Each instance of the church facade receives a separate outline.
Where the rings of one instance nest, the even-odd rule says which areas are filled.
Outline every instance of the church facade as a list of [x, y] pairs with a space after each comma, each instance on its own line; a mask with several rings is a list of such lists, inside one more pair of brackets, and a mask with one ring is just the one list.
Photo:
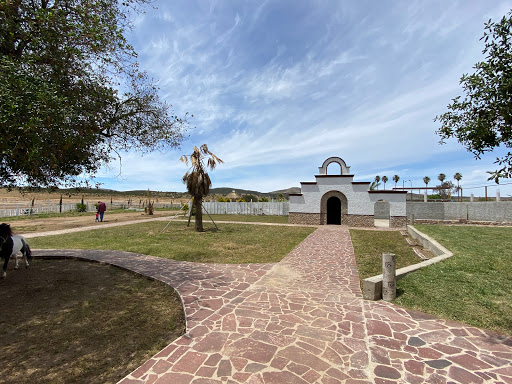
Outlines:
[[[382, 211], [386, 211], [384, 217], [389, 218], [389, 227], [405, 227], [407, 222], [406, 217], [406, 191], [380, 190], [370, 190], [370, 182], [353, 182], [354, 177], [344, 160], [338, 157], [330, 157], [320, 166], [314, 182], [301, 182], [301, 193], [289, 194], [290, 204], [289, 223], [296, 224], [327, 225], [345, 225], [355, 227], [373, 227], [377, 212], [382, 218]], [[339, 174], [327, 174], [327, 168], [329, 164], [339, 164]]]

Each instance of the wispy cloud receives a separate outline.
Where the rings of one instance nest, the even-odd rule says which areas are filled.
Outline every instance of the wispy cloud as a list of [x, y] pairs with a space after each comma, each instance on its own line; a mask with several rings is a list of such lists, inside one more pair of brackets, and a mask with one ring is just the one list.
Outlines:
[[[163, 98], [173, 105], [178, 115], [187, 112], [194, 114], [190, 142], [184, 144], [183, 149], [206, 142], [226, 163], [215, 171], [215, 178], [236, 187], [269, 190], [295, 185], [312, 175], [325, 158], [335, 155], [345, 158], [358, 178], [383, 171], [401, 173], [403, 177], [420, 184], [425, 173], [450, 172], [446, 164], [458, 167], [476, 180], [485, 181], [485, 169], [492, 166], [492, 157], [478, 163], [456, 142], [440, 148], [435, 132], [437, 127], [433, 120], [460, 91], [458, 82], [461, 74], [468, 71], [477, 60], [481, 60], [481, 42], [477, 40], [483, 32], [483, 23], [490, 17], [499, 18], [511, 7], [509, 3], [421, 1], [394, 3], [319, 1], [314, 3], [289, 1], [238, 2], [185, 0], [166, 2], [156, 1], [157, 10], [150, 10], [136, 21], [133, 42], [140, 55], [141, 66], [158, 79]], [[123, 170], [126, 185], [153, 182], [183, 190], [179, 182], [183, 170], [177, 162], [177, 152], [154, 154], [142, 158], [130, 153]]]

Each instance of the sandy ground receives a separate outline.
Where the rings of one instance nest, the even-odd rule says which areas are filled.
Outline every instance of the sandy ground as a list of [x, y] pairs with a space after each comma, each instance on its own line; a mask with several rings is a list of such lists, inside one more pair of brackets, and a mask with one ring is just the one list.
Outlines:
[[76, 228], [93, 225], [101, 226], [105, 224], [162, 217], [174, 217], [179, 211], [157, 211], [151, 216], [139, 211], [128, 212], [124, 213], [109, 213], [108, 210], [105, 214], [103, 223], [95, 223], [95, 213], [91, 212], [87, 215], [82, 216], [35, 219], [15, 220], [9, 221], [8, 218], [4, 218], [4, 222], [10, 224], [14, 232], [19, 234]]

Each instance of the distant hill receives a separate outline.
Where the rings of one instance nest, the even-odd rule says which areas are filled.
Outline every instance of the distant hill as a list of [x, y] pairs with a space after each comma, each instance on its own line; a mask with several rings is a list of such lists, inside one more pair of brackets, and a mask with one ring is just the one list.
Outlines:
[[293, 187], [286, 189], [278, 190], [270, 192], [265, 193], [257, 191], [252, 190], [248, 190], [236, 188], [226, 187], [222, 187], [220, 188], [216, 188], [210, 189], [210, 194], [217, 194], [226, 195], [233, 191], [239, 195], [245, 195], [250, 194], [258, 196], [262, 196], [272, 198], [277, 198], [279, 194], [282, 194], [286, 199], [290, 193], [300, 193], [301, 189], [298, 187]]
[[270, 192], [270, 194], [275, 195], [282, 194], [285, 196], [287, 196], [292, 193], [299, 193], [301, 192], [301, 188], [299, 187], [291, 187], [291, 188]]
[[210, 194], [213, 194], [226, 195], [232, 192], [234, 190], [236, 194], [241, 195], [251, 194], [259, 196], [265, 196], [269, 195], [261, 192], [250, 190], [246, 190], [237, 188], [225, 187], [218, 187], [220, 188], [216, 188], [210, 189]]
[[[115, 190], [98, 188], [87, 188], [51, 189], [46, 189], [42, 188], [40, 192], [52, 192], [56, 194], [75, 195], [117, 196], [135, 196], [146, 197], [148, 192], [147, 190], [117, 191]], [[210, 188], [210, 195], [221, 195], [225, 196], [233, 191], [234, 191], [239, 195], [253, 195], [263, 197], [273, 198], [276, 199], [280, 193], [287, 199], [290, 193], [300, 193], [300, 188], [294, 187], [265, 193], [253, 190], [248, 190], [230, 187]], [[150, 190], [150, 195], [153, 197], [164, 197], [179, 198], [189, 194], [185, 192], [167, 192]]]

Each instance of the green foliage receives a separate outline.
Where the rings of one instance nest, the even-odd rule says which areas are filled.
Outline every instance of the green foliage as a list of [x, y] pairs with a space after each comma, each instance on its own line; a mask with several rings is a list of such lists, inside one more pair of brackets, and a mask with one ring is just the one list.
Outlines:
[[397, 304], [445, 318], [507, 334], [512, 336], [512, 232], [511, 228], [468, 226], [417, 225], [416, 228], [430, 236], [454, 253], [453, 257], [410, 274], [399, 280], [397, 287], [399, 296], [396, 300]]
[[453, 189], [454, 191], [454, 184], [450, 181], [446, 182], [445, 180], [442, 184], [438, 185], [434, 188], [438, 193], [441, 199], [445, 200], [449, 200], [451, 197], [451, 193]]
[[217, 201], [220, 202], [230, 202], [230, 199], [226, 197], [221, 197], [223, 196], [219, 197]]
[[[502, 146], [510, 148], [512, 144], [512, 79], [512, 10], [497, 23], [490, 21], [486, 23], [483, 38], [485, 45], [483, 52], [486, 61], [477, 62], [474, 67], [475, 71], [472, 75], [464, 74], [460, 81], [465, 94], [464, 99], [460, 96], [455, 97], [447, 107], [448, 111], [434, 119], [442, 124], [437, 132], [443, 144], [448, 138], [454, 138], [479, 159], [485, 152], [491, 152], [496, 148]], [[505, 156], [499, 157], [495, 161], [501, 168], [490, 173], [489, 180], [495, 180], [497, 184], [500, 178], [512, 178], [512, 153], [508, 152]]]
[[261, 197], [259, 200], [259, 202], [269, 202], [269, 199], [266, 197]]
[[247, 202], [257, 202], [258, 200], [258, 196], [251, 194], [244, 194], [243, 196], [242, 194], [242, 199]]
[[388, 180], [388, 177], [387, 176], [383, 176], [382, 179], [382, 181], [384, 185], [384, 190], [385, 188], [385, 186]]
[[13, 187], [25, 185], [46, 187], [61, 184], [78, 185], [76, 177], [82, 174], [93, 175], [100, 167], [113, 159], [112, 154], [131, 149], [143, 152], [176, 146], [181, 142], [187, 121], [171, 115], [170, 106], [158, 99], [158, 91], [146, 74], [138, 69], [136, 54], [124, 37], [125, 31], [131, 29], [129, 12], [138, 11], [149, 0], [127, 0], [120, 3], [114, 0], [97, 1], [89, 0], [45, 1], [45, 0], [0, 1], [0, 128], [3, 133], [0, 137], [0, 184]]
[[77, 203], [76, 206], [76, 211], [79, 212], [87, 212], [87, 208], [88, 208], [86, 204], [82, 203]]

